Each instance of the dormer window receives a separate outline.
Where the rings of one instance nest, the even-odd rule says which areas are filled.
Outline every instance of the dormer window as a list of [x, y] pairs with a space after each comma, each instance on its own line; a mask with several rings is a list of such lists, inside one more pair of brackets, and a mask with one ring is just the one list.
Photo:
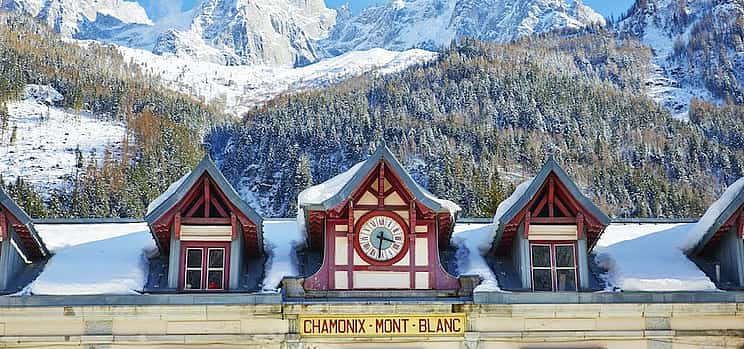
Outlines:
[[212, 291], [225, 289], [225, 285], [229, 284], [227, 269], [229, 250], [229, 244], [225, 243], [214, 243], [204, 247], [204, 244], [184, 244], [183, 248], [184, 254], [182, 260], [184, 261], [182, 290], [205, 290]]
[[589, 272], [589, 252], [609, 222], [609, 218], [597, 207], [581, 193], [579, 189], [554, 160], [550, 160], [535, 177], [517, 187], [511, 197], [500, 206], [494, 219], [497, 224], [496, 239], [493, 249], [494, 255], [506, 265], [514, 265], [521, 284], [513, 286], [514, 290], [529, 290], [537, 292], [569, 292], [597, 287]]
[[210, 292], [218, 292], [238, 289], [244, 286], [240, 283], [248, 270], [246, 262], [259, 262], [263, 244], [261, 236], [262, 218], [242, 200], [209, 158], [205, 158], [195, 169], [173, 185], [150, 205], [146, 219], [155, 238], [162, 256], [168, 259], [167, 289], [188, 292], [199, 291]]
[[575, 243], [537, 242], [530, 245], [531, 252], [532, 278], [533, 291], [576, 291], [577, 287], [577, 276], [576, 269], [577, 265], [576, 254], [576, 247]]

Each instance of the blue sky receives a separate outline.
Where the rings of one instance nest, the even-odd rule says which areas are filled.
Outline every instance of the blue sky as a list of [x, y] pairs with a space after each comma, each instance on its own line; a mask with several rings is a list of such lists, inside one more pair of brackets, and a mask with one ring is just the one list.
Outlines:
[[[192, 8], [198, 0], [138, 0], [146, 9], [151, 17], [158, 18], [170, 12]], [[632, 4], [634, 0], [584, 0], [585, 4], [591, 7], [603, 15], [617, 17], [626, 11]], [[363, 9], [372, 4], [378, 4], [386, 2], [390, 0], [325, 0], [327, 7], [338, 8], [344, 4], [349, 3], [353, 12], [358, 13]]]

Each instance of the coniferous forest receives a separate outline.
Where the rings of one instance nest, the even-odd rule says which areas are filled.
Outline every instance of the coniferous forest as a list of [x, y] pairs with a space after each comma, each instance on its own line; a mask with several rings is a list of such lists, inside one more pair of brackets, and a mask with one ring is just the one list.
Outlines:
[[2, 122], [3, 115], [7, 115], [5, 103], [19, 98], [24, 86], [29, 83], [51, 85], [64, 96], [63, 106], [75, 110], [87, 110], [101, 118], [124, 121], [127, 126], [127, 135], [121, 156], [117, 157], [105, 153], [102, 163], [97, 164], [89, 158], [89, 154], [81, 154], [74, 173], [67, 178], [63, 187], [49, 194], [46, 200], [21, 178], [0, 178], [0, 184], [34, 217], [141, 217], [148, 202], [158, 195], [199, 161], [203, 155], [201, 136], [206, 125], [224, 120], [224, 116], [190, 97], [163, 89], [156, 77], [143, 74], [138, 67], [125, 61], [115, 48], [91, 43], [85, 47], [65, 41], [45, 25], [29, 18], [13, 14], [0, 14], [0, 125], [3, 132], [9, 132], [7, 122]]
[[87, 47], [64, 41], [43, 25], [15, 15], [2, 15], [0, 29], [0, 119], [4, 112], [3, 103], [17, 98], [26, 83], [49, 84], [63, 94], [67, 108], [93, 111], [102, 117], [125, 121], [127, 128], [126, 150], [119, 156], [110, 155], [97, 165], [83, 154], [77, 167], [61, 189], [43, 196], [21, 178], [3, 178], [0, 182], [34, 217], [142, 217], [148, 203], [194, 165], [203, 154], [204, 145], [242, 196], [266, 216], [293, 216], [298, 192], [312, 184], [317, 184], [363, 160], [381, 141], [387, 144], [421, 184], [440, 197], [454, 200], [464, 208], [463, 216], [490, 216], [517, 183], [537, 172], [548, 157], [555, 157], [593, 200], [612, 216], [681, 217], [699, 216], [726, 186], [743, 175], [741, 165], [744, 160], [744, 109], [735, 103], [720, 107], [703, 101], [693, 101], [689, 121], [679, 121], [643, 94], [644, 82], [652, 56], [650, 49], [631, 39], [619, 41], [613, 34], [599, 29], [534, 36], [508, 44], [495, 44], [463, 39], [441, 50], [438, 60], [389, 75], [370, 73], [324, 89], [283, 95], [247, 113], [241, 120], [233, 122], [209, 106], [187, 96], [167, 90], [157, 80], [125, 61], [115, 49], [90, 43]]
[[224, 172], [239, 187], [258, 193], [254, 201], [266, 214], [280, 216], [294, 211], [296, 193], [308, 182], [320, 183], [366, 157], [381, 140], [396, 151], [415, 178], [441, 197], [452, 199], [465, 208], [464, 216], [491, 216], [500, 201], [510, 194], [514, 184], [536, 173], [550, 155], [556, 158], [596, 202], [614, 216], [661, 217], [699, 216], [725, 186], [742, 176], [742, 107], [732, 106], [721, 108], [702, 102], [694, 102], [689, 123], [672, 119], [669, 113], [641, 94], [645, 68], [651, 57], [649, 49], [631, 40], [620, 43], [607, 33], [599, 31], [560, 36], [551, 34], [502, 45], [464, 40], [443, 50], [438, 61], [393, 75], [361, 77], [324, 90], [287, 95], [249, 113], [240, 124], [215, 128], [207, 137], [215, 157], [221, 160]]

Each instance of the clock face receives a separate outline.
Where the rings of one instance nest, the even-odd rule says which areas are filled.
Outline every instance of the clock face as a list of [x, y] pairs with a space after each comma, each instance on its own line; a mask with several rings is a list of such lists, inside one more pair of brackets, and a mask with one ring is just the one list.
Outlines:
[[398, 256], [403, 249], [404, 245], [404, 230], [397, 221], [390, 217], [386, 216], [373, 216], [364, 222], [358, 235], [359, 245], [363, 253], [368, 257], [377, 261], [388, 261]]

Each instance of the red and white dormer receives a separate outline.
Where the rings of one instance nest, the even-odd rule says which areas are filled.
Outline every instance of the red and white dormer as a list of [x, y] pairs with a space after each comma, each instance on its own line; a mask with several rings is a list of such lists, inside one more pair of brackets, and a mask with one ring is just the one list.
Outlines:
[[387, 147], [381, 146], [370, 158], [324, 183], [303, 191], [299, 198], [301, 213], [308, 236], [309, 248], [323, 251], [322, 265], [318, 271], [304, 281], [304, 290], [422, 290], [455, 291], [459, 288], [458, 280], [444, 269], [440, 261], [439, 249], [447, 246], [452, 232], [455, 213], [461, 209], [450, 201], [438, 199], [417, 184], [404, 169]]

